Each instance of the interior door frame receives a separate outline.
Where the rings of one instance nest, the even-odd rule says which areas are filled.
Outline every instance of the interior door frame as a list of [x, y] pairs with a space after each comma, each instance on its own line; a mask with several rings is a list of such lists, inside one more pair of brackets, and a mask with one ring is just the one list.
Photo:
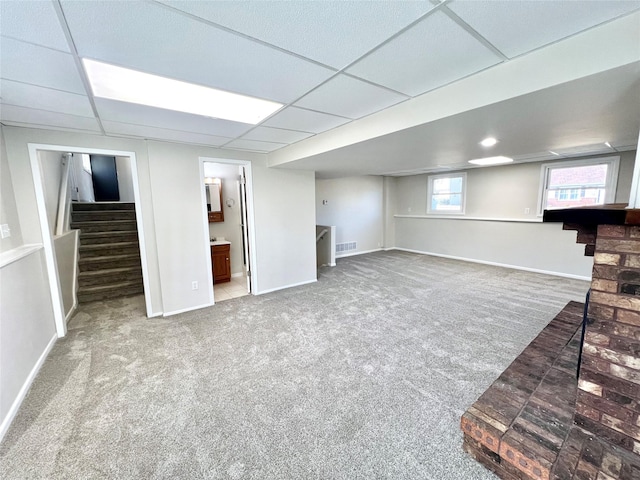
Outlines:
[[55, 254], [54, 243], [47, 216], [42, 172], [38, 155], [38, 151], [50, 151], [62, 153], [109, 155], [127, 157], [131, 158], [131, 171], [133, 184], [135, 209], [142, 270], [145, 303], [147, 317], [153, 317], [150, 293], [150, 288], [144, 232], [144, 226], [137, 166], [136, 152], [130, 151], [125, 151], [84, 147], [47, 144], [28, 143], [28, 148], [35, 191], [38, 214], [40, 221], [41, 233], [54, 312], [54, 317], [57, 335], [60, 339], [65, 336], [67, 331], [61, 289], [59, 282], [57, 264]]
[[205, 189], [204, 162], [232, 165], [245, 168], [247, 203], [246, 207], [248, 211], [247, 215], [249, 227], [249, 263], [251, 270], [251, 277], [252, 289], [251, 294], [257, 290], [258, 280], [258, 275], [256, 258], [255, 227], [253, 186], [252, 165], [250, 161], [244, 160], [238, 160], [215, 157], [206, 157], [200, 156], [199, 160], [201, 192], [201, 205], [203, 228], [204, 235], [203, 240], [203, 249], [206, 253], [208, 268], [209, 297], [211, 304], [215, 304], [210, 248], [209, 224], [208, 219]]

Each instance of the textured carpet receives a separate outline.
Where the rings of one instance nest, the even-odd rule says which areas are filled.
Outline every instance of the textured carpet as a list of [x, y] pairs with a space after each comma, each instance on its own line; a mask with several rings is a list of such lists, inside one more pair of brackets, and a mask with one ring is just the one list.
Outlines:
[[251, 296], [228, 300], [210, 308], [166, 318], [145, 319], [143, 297], [97, 302], [83, 306], [71, 321], [68, 336], [56, 343], [0, 448], [0, 477], [4, 479], [184, 478], [279, 479], [487, 479], [496, 478], [463, 452], [459, 417], [570, 299], [582, 301], [589, 284], [584, 282], [400, 252], [386, 252], [341, 259], [336, 267], [321, 269], [318, 283], [256, 297]]

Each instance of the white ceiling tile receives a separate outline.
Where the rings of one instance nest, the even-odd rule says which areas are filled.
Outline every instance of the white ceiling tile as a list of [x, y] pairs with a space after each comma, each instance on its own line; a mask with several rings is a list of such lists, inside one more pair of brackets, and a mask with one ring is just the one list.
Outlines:
[[304, 97], [294, 105], [355, 119], [365, 116], [398, 103], [407, 99], [408, 97], [348, 76], [340, 74]]
[[599, 0], [571, 1], [493, 0], [489, 2], [480, 2], [473, 0], [454, 0], [446, 5], [455, 13], [507, 56], [511, 58], [556, 41], [634, 10], [640, 7], [640, 2], [636, 0], [632, 1]]
[[2, 35], [64, 51], [70, 52], [67, 41], [51, 1], [0, 1], [0, 31]]
[[303, 109], [294, 107], [288, 107], [264, 122], [262, 126], [267, 126], [308, 132], [319, 133], [349, 122], [349, 119]]
[[224, 148], [247, 150], [257, 151], [262, 152], [270, 152], [286, 146], [286, 144], [278, 143], [264, 142], [249, 140], [239, 139], [231, 142], [225, 145]]
[[100, 128], [95, 118], [71, 115], [21, 107], [2, 104], [0, 110], [0, 120], [4, 121], [41, 126], [58, 127], [99, 132]]
[[5, 104], [52, 111], [80, 116], [95, 117], [91, 105], [87, 96], [12, 81], [3, 79], [0, 81], [2, 100]]
[[287, 144], [293, 143], [309, 137], [313, 135], [312, 133], [290, 130], [260, 126], [243, 135], [242, 139], [272, 142]]
[[500, 58], [479, 42], [465, 30], [441, 12], [436, 12], [348, 69], [347, 72], [412, 96], [418, 95], [474, 73], [500, 62]]
[[423, 1], [383, 2], [338, 2], [334, 1], [312, 2], [249, 2], [163, 1], [167, 4], [202, 18], [336, 68], [343, 68], [433, 8], [435, 6]]
[[114, 135], [124, 135], [149, 139], [156, 139], [160, 140], [218, 146], [228, 142], [230, 138], [201, 134], [190, 132], [175, 130], [146, 126], [107, 121], [103, 121], [102, 123], [106, 133]]
[[180, 130], [209, 135], [234, 138], [248, 131], [253, 125], [230, 121], [210, 118], [201, 116], [129, 103], [99, 98], [95, 98], [95, 104], [101, 120], [150, 126], [175, 130]]
[[69, 54], [43, 47], [3, 37], [1, 43], [0, 70], [2, 78], [8, 79], [81, 94], [86, 94], [83, 84], [72, 56]]
[[81, 2], [63, 1], [62, 5], [79, 54], [83, 56], [146, 72], [266, 99], [289, 103], [333, 74], [332, 70], [203, 23], [171, 10], [161, 5], [144, 2]]

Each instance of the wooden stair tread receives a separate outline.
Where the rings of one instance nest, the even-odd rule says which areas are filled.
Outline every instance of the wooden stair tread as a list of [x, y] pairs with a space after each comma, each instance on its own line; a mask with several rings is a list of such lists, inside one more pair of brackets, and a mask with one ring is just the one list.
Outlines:
[[78, 277], [91, 277], [95, 276], [108, 275], [120, 273], [135, 272], [140, 272], [141, 268], [140, 266], [133, 266], [129, 267], [121, 267], [105, 269], [84, 271], [78, 273]]
[[82, 238], [97, 238], [102, 236], [106, 237], [116, 235], [122, 235], [137, 234], [136, 228], [131, 230], [119, 230], [115, 231], [95, 232], [91, 232], [81, 233], [80, 236]]
[[137, 280], [133, 281], [127, 281], [104, 285], [92, 286], [80, 287], [78, 291], [79, 294], [84, 294], [115, 290], [123, 288], [135, 286], [136, 287], [143, 285], [141, 280]]
[[124, 259], [138, 258], [140, 257], [139, 253], [133, 253], [129, 254], [123, 254], [100, 256], [86, 257], [82, 257], [79, 259], [79, 263], [89, 263], [99, 261], [112, 261]]
[[138, 241], [132, 241], [130, 242], [115, 242], [95, 244], [81, 245], [79, 250], [83, 250], [102, 249], [113, 248], [133, 246], [138, 246]]

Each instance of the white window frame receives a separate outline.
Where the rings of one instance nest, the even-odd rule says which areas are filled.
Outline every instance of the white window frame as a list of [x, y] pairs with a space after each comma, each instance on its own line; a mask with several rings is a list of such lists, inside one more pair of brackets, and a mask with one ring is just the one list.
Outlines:
[[605, 184], [605, 203], [614, 203], [616, 194], [618, 180], [619, 164], [620, 156], [611, 156], [609, 157], [603, 157], [588, 159], [565, 161], [558, 161], [550, 163], [546, 163], [541, 166], [541, 172], [537, 215], [541, 217], [546, 206], [546, 201], [548, 193], [548, 183], [550, 171], [556, 168], [578, 167], [596, 165], [607, 164], [607, 176]]
[[[427, 203], [427, 214], [432, 215], [444, 215], [442, 216], [451, 215], [456, 216], [465, 214], [466, 206], [466, 199], [467, 177], [466, 171], [459, 173], [451, 173], [435, 175], [429, 175], [428, 178]], [[433, 186], [434, 180], [444, 178], [458, 178], [462, 177], [461, 200], [461, 211], [453, 211], [449, 210], [445, 211], [432, 209], [432, 204]]]

